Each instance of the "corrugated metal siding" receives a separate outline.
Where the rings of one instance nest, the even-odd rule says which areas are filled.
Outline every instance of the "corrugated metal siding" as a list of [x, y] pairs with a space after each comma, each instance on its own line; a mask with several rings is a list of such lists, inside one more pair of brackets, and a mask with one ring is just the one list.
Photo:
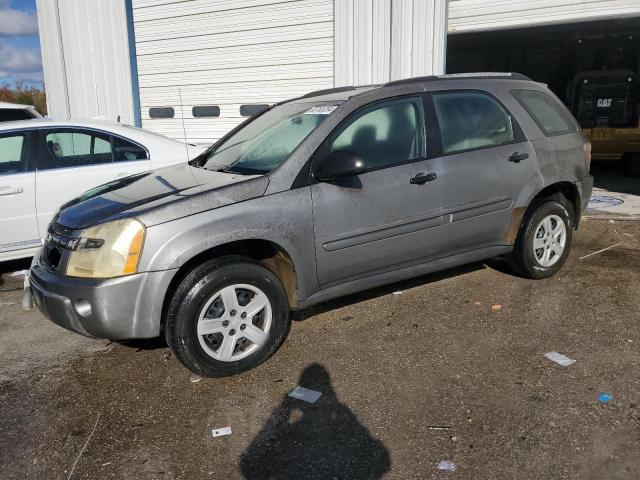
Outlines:
[[479, 31], [524, 26], [528, 26], [599, 19], [635, 16], [640, 15], [640, 0], [480, 0], [449, 0], [449, 32]]
[[119, 115], [122, 122], [133, 124], [134, 119], [126, 15], [123, 0], [102, 0], [98, 2], [88, 2], [84, 0], [37, 0], [38, 18], [42, 48], [44, 73], [50, 115], [56, 117], [103, 118], [115, 121]]
[[[179, 2], [167, 0], [133, 0], [133, 10], [143, 127], [177, 139], [184, 139], [182, 117], [189, 142], [209, 143], [219, 138], [245, 118], [239, 114], [240, 104], [272, 103], [317, 89], [333, 87], [333, 0], [299, 0], [295, 1], [259, 0], [188, 0]], [[220, 107], [220, 116], [213, 118], [192, 118], [192, 107], [198, 105], [216, 105]], [[149, 119], [149, 107], [172, 106], [177, 114], [173, 119]]]
[[415, 76], [444, 73], [444, 58], [446, 19], [446, 0], [336, 0], [335, 13], [335, 53], [336, 85], [358, 85], [385, 82]]

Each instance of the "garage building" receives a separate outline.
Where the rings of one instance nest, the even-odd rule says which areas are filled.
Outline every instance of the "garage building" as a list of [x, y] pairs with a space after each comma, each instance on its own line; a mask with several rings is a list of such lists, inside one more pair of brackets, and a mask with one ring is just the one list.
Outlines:
[[636, 0], [406, 0], [103, 0], [94, 3], [83, 0], [37, 0], [45, 79], [50, 114], [57, 117], [97, 117], [134, 124], [175, 138], [197, 143], [210, 143], [264, 106], [314, 90], [337, 86], [379, 83], [414, 76], [466, 71], [518, 71], [548, 84], [569, 104], [569, 87], [578, 71], [611, 69], [639, 71], [640, 3]]
[[444, 42], [446, 38], [446, 0], [369, 0], [354, 2], [342, 0], [102, 0], [98, 2], [82, 0], [37, 0], [43, 58], [43, 64], [50, 111], [53, 116], [101, 117], [135, 124], [177, 139], [187, 138], [189, 142], [211, 143], [261, 107], [311, 91], [344, 85], [376, 83], [444, 71]]

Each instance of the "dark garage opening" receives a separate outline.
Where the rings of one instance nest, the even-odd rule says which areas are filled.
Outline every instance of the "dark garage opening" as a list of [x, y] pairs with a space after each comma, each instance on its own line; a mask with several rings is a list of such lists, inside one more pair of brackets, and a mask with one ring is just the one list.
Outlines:
[[458, 73], [484, 71], [519, 72], [547, 85], [570, 108], [593, 143], [594, 161], [607, 160], [607, 164], [594, 165], [596, 174], [600, 168], [618, 170], [629, 163], [631, 157], [640, 159], [640, 131], [638, 119], [640, 99], [639, 77], [640, 65], [640, 18], [627, 18], [478, 32], [448, 34], [447, 73]]

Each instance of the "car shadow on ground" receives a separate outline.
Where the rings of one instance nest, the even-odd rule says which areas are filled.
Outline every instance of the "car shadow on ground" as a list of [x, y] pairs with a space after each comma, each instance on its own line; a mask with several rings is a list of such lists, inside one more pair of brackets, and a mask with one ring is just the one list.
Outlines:
[[487, 267], [493, 268], [500, 271], [508, 272], [508, 268], [502, 265], [504, 262], [498, 259], [485, 262], [477, 262], [441, 271], [378, 287], [324, 302], [301, 310], [292, 312], [292, 321], [303, 321], [320, 314], [336, 309], [351, 305], [378, 297], [391, 294], [394, 292], [406, 290], [436, 282], [449, 278], [481, 270]]
[[155, 350], [158, 349], [167, 348], [167, 343], [164, 335], [163, 334], [158, 337], [143, 339], [137, 339], [117, 341], [115, 342], [128, 348], [131, 348], [137, 351]]
[[[477, 262], [441, 271], [367, 290], [329, 301], [300, 310], [291, 312], [292, 321], [303, 321], [320, 314], [385, 295], [401, 290], [406, 290], [461, 275], [484, 269], [488, 267], [507, 274], [512, 274], [503, 259], [497, 258], [484, 262]], [[166, 348], [167, 344], [163, 334], [159, 337], [147, 339], [136, 339], [116, 342], [120, 345], [140, 351]]]
[[[11, 273], [24, 270], [28, 270], [30, 266], [31, 262], [31, 257], [26, 259], [15, 260], [0, 262], [0, 287], [2, 287], [8, 283], [9, 283], [8, 278]], [[22, 284], [20, 283], [20, 289]], [[12, 290], [18, 287], [10, 289]], [[3, 287], [2, 290], [6, 290]], [[18, 283], [16, 282], [10, 282], [13, 283]]]
[[372, 436], [348, 407], [339, 401], [333, 387], [329, 373], [321, 364], [313, 363], [306, 367], [299, 378], [298, 385], [323, 393], [315, 404], [285, 396], [264, 425], [242, 454], [240, 460], [240, 469], [247, 480], [268, 478], [289, 479], [317, 479], [348, 478], [354, 480], [380, 478], [390, 470], [391, 464], [389, 452], [382, 442]]

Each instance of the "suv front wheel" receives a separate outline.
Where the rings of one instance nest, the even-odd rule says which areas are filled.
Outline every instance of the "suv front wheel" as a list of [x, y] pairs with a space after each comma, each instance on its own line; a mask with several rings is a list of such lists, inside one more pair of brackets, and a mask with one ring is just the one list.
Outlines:
[[515, 244], [510, 260], [510, 265], [515, 272], [528, 278], [537, 279], [547, 278], [555, 274], [563, 265], [569, 254], [572, 238], [572, 218], [564, 205], [557, 201], [550, 200], [539, 204], [536, 208], [530, 209], [524, 219], [522, 227]]
[[193, 372], [208, 377], [220, 377], [229, 376], [255, 367], [270, 357], [284, 341], [290, 328], [289, 308], [286, 293], [277, 276], [270, 270], [249, 258], [234, 256], [229, 256], [210, 261], [190, 272], [183, 280], [172, 297], [167, 313], [165, 328], [167, 343], [180, 361]]

